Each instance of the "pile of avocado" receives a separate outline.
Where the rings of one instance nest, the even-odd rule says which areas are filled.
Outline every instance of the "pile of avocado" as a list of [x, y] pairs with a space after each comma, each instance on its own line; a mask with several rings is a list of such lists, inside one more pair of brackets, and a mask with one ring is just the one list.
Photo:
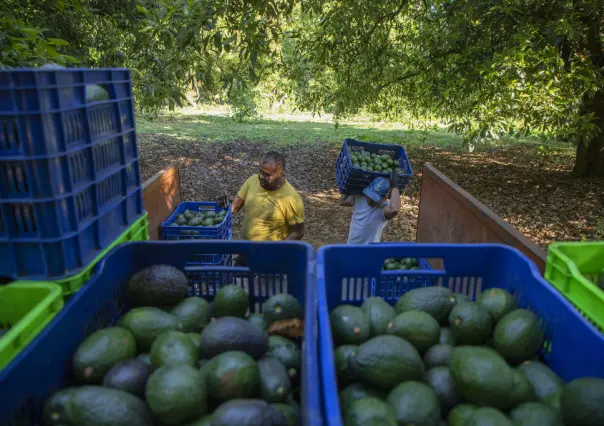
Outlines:
[[384, 263], [383, 270], [419, 270], [419, 262], [417, 258], [398, 258], [400, 259], [392, 258], [387, 258]]
[[398, 158], [394, 158], [394, 151], [387, 154], [381, 154], [371, 153], [362, 149], [362, 150], [352, 152], [350, 155], [353, 167], [362, 169], [366, 171], [386, 173], [396, 172], [398, 174], [404, 174], [403, 170], [399, 166], [400, 162]]
[[113, 326], [101, 329], [88, 336], [73, 354], [72, 369], [78, 385], [60, 390], [46, 401], [44, 412], [44, 426], [230, 426], [245, 425], [294, 426], [300, 424], [299, 390], [301, 362], [301, 351], [298, 343], [280, 335], [269, 335], [267, 329], [280, 320], [303, 319], [301, 304], [290, 294], [273, 295], [262, 304], [262, 313], [248, 314], [249, 295], [241, 286], [233, 284], [222, 286], [216, 294], [212, 305], [201, 297], [187, 297], [188, 283], [183, 271], [168, 265], [156, 265], [140, 271], [129, 279], [127, 297], [133, 307]]
[[[219, 225], [224, 221], [227, 213], [227, 209], [211, 210], [207, 211], [201, 210], [194, 212], [188, 209], [186, 209], [183, 213], [178, 215], [174, 221], [168, 226], [186, 226], [207, 227]], [[189, 234], [198, 235], [197, 231], [182, 231], [183, 234]]]
[[367, 298], [361, 306], [343, 305], [337, 307], [329, 314], [335, 347], [335, 363], [341, 412], [345, 426], [395, 425], [433, 426], [604, 426], [604, 378], [578, 378], [566, 385], [538, 356], [545, 343], [539, 318], [529, 310], [519, 308], [513, 296], [503, 289], [493, 288], [482, 292], [475, 303], [441, 286], [413, 289], [403, 295], [394, 307], [378, 297]]

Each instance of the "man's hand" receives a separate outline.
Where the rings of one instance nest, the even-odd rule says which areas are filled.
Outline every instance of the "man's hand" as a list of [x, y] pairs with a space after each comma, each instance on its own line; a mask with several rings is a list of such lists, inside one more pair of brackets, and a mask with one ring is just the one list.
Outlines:
[[219, 196], [216, 201], [222, 209], [223, 208], [227, 208], [229, 204], [229, 200], [227, 195], [221, 195], [223, 196]]
[[390, 183], [390, 187], [391, 189], [398, 188], [399, 182], [400, 180], [398, 175], [394, 170], [391, 174]]

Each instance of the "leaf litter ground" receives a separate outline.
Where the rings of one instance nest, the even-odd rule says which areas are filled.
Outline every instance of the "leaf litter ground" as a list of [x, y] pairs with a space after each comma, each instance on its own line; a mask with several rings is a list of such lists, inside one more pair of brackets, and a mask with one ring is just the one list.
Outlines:
[[[421, 164], [430, 163], [543, 248], [555, 241], [563, 241], [604, 239], [604, 178], [572, 179], [568, 173], [572, 165], [572, 159], [567, 152], [550, 152], [544, 156], [536, 147], [520, 145], [472, 153], [462, 152], [454, 148], [442, 148], [426, 145], [414, 145], [406, 148], [414, 171], [413, 179], [404, 192], [400, 214], [385, 228], [383, 241], [415, 241], [421, 182]], [[274, 149], [283, 153], [287, 159], [287, 178], [304, 198], [306, 219], [306, 240], [315, 246], [346, 242], [351, 214], [351, 209], [337, 206], [339, 196], [336, 185], [334, 165], [340, 148], [332, 143], [317, 143], [282, 146], [266, 143], [241, 141], [229, 143], [185, 142], [161, 135], [145, 134], [139, 136], [139, 148], [141, 156], [141, 173], [143, 181], [173, 162], [181, 166], [181, 183], [183, 200], [194, 201], [214, 200], [220, 194], [234, 195], [248, 177], [257, 172], [258, 161], [264, 152]], [[241, 213], [234, 218], [233, 239], [241, 238]]]

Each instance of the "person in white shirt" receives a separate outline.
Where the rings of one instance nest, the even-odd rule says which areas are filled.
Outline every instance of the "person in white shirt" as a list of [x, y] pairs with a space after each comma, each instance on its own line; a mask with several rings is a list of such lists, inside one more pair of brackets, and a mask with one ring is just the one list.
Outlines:
[[367, 244], [380, 242], [383, 230], [388, 221], [395, 217], [399, 212], [401, 205], [401, 199], [398, 187], [399, 176], [393, 171], [390, 181], [383, 177], [379, 177], [373, 180], [363, 191], [363, 195], [356, 195], [342, 194], [339, 201], [340, 206], [346, 206], [353, 207], [353, 211], [347, 244]]

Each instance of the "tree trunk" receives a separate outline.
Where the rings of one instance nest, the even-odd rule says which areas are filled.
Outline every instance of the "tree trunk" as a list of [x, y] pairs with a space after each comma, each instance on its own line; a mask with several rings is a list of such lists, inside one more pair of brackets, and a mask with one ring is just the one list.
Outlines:
[[573, 176], [578, 177], [598, 175], [604, 175], [604, 92], [597, 92], [593, 99], [584, 101], [584, 113], [595, 113], [595, 123], [599, 130], [587, 146], [581, 143], [577, 146], [576, 153], [575, 164], [572, 173]]

